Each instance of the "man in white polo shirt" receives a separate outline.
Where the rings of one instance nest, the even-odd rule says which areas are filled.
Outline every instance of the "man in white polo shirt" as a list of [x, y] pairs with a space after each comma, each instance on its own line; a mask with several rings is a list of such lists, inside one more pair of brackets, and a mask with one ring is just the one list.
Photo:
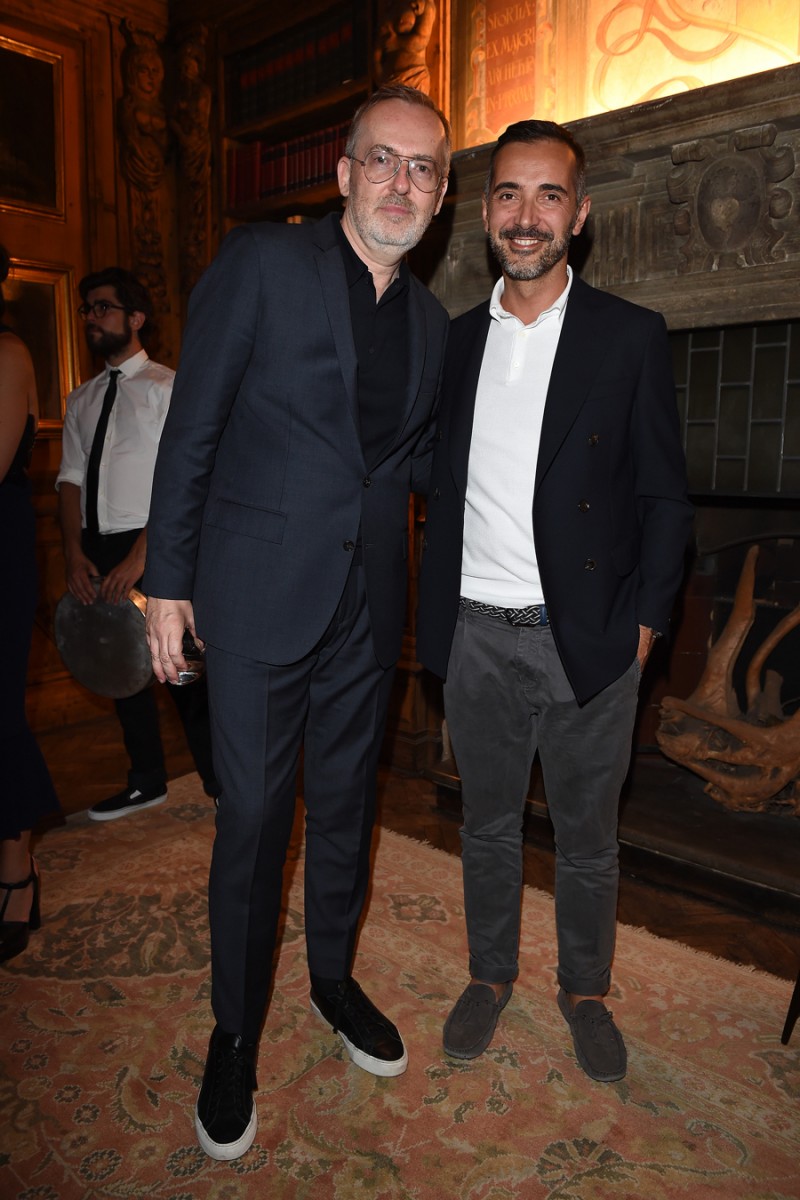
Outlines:
[[[118, 604], [140, 580], [144, 570], [148, 517], [155, 459], [172, 392], [174, 371], [150, 360], [144, 346], [152, 329], [153, 306], [148, 291], [131, 273], [115, 266], [84, 277], [79, 286], [86, 339], [91, 353], [105, 361], [103, 372], [74, 390], [68, 398], [63, 430], [62, 459], [57, 481], [68, 590], [85, 605], [93, 603], [96, 597]], [[167, 793], [167, 779], [154, 690], [150, 687], [115, 703], [130, 761], [127, 784], [121, 791], [91, 807], [88, 815], [95, 820], [111, 820], [163, 802]], [[188, 687], [169, 687], [206, 793], [216, 799], [218, 789], [212, 765], [207, 690], [204, 678]], [[94, 580], [101, 579], [97, 594]]]
[[444, 1026], [444, 1049], [452, 1057], [470, 1059], [487, 1049], [518, 972], [523, 813], [534, 755], [538, 750], [556, 842], [556, 921], [558, 940], [558, 1006], [570, 1028], [579, 1065], [596, 1081], [620, 1080], [627, 1064], [624, 1041], [605, 1005], [614, 947], [618, 878], [618, 796], [627, 771], [640, 677], [654, 639], [667, 630], [691, 525], [666, 329], [659, 315], [590, 288], [566, 265], [570, 238], [580, 233], [589, 212], [583, 151], [564, 127], [534, 119], [509, 126], [493, 151], [483, 204], [484, 225], [502, 272], [489, 301], [452, 322], [445, 362], [443, 400], [430, 489], [420, 588], [417, 652], [421, 662], [445, 679], [445, 713], [462, 785], [464, 882], [471, 979]]

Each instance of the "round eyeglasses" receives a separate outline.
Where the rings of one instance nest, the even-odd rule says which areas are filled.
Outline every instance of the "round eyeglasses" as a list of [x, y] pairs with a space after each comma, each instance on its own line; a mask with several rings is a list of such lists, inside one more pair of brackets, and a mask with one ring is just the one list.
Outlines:
[[77, 310], [80, 317], [85, 321], [92, 315], [96, 319], [101, 320], [112, 310], [116, 310], [128, 312], [129, 310], [123, 306], [104, 300], [99, 300], [92, 304], [84, 303]]
[[442, 174], [437, 165], [431, 161], [406, 157], [381, 149], [372, 149], [363, 160], [351, 154], [349, 157], [363, 166], [366, 179], [373, 184], [388, 182], [397, 175], [403, 162], [407, 164], [408, 177], [420, 191], [428, 193], [435, 191], [441, 182]]

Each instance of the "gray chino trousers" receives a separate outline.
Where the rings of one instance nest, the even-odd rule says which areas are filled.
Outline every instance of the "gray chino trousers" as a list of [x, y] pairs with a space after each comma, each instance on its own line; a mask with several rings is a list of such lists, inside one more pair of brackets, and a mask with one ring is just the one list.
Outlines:
[[444, 692], [445, 714], [463, 789], [462, 864], [471, 976], [497, 984], [517, 977], [522, 875], [522, 819], [534, 756], [538, 750], [556, 845], [555, 897], [559, 982], [566, 991], [581, 995], [604, 994], [608, 990], [615, 940], [619, 869], [617, 832], [619, 795], [628, 769], [640, 674], [638, 660], [613, 683], [582, 706], [577, 703], [563, 668], [549, 626], [515, 627], [495, 617], [463, 610], [459, 612]]

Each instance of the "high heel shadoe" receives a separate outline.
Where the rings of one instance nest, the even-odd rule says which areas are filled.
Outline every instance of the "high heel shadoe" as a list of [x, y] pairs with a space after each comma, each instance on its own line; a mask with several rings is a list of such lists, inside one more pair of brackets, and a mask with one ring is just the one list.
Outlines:
[[[6, 893], [0, 909], [0, 962], [4, 962], [21, 953], [27, 947], [30, 931], [39, 929], [41, 925], [40, 898], [40, 880], [35, 861], [31, 855], [30, 862], [30, 874], [25, 880], [13, 883], [0, 881], [0, 889], [4, 889]], [[28, 921], [4, 921], [4, 917], [12, 891], [20, 890], [33, 884], [33, 896]]]

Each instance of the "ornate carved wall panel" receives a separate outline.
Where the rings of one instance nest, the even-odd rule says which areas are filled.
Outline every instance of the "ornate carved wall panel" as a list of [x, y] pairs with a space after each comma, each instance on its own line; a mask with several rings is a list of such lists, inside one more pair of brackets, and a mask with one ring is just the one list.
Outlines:
[[[726, 325], [788, 318], [800, 312], [800, 65], [793, 66], [568, 124], [586, 149], [593, 213], [577, 248], [582, 256], [581, 274], [591, 283], [662, 311], [672, 329]], [[486, 253], [479, 203], [491, 147], [456, 154], [447, 205], [450, 238], [445, 252], [433, 269], [432, 287], [453, 314], [464, 311], [487, 296], [495, 275]]]

